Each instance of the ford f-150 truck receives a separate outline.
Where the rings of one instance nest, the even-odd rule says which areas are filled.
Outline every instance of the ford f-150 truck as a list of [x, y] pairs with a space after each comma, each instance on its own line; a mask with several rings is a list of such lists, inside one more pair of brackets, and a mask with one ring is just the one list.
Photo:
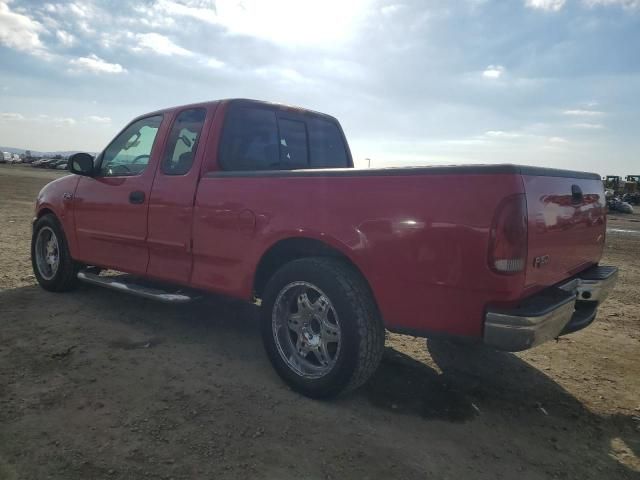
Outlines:
[[68, 163], [72, 174], [45, 185], [37, 198], [31, 251], [34, 271], [40, 286], [51, 291], [66, 291], [83, 281], [166, 302], [187, 302], [209, 291], [259, 304], [265, 349], [278, 374], [294, 389], [312, 397], [328, 397], [361, 385], [374, 373], [384, 350], [385, 329], [426, 337], [445, 337], [516, 352], [588, 326], [616, 280], [617, 268], [598, 265], [605, 245], [606, 207], [602, 182], [597, 174], [513, 165], [438, 166], [415, 168], [355, 169], [343, 131], [334, 117], [298, 108], [249, 100], [234, 99], [184, 106], [150, 113], [131, 121], [99, 155], [75, 154]]

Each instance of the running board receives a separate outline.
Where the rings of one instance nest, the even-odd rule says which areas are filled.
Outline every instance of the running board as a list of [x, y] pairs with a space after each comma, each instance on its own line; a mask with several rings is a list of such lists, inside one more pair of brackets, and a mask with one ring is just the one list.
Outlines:
[[130, 277], [126, 275], [118, 276], [102, 276], [85, 270], [78, 272], [77, 277], [80, 281], [99, 286], [162, 302], [175, 304], [180, 303], [188, 303], [200, 297], [180, 290], [173, 292], [138, 284], [132, 282]]

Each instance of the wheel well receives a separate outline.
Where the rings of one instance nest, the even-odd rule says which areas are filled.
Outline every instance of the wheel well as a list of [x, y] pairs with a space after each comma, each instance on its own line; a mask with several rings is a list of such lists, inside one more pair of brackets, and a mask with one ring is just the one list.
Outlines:
[[277, 270], [287, 263], [294, 260], [307, 257], [327, 257], [338, 258], [350, 265], [362, 275], [356, 265], [346, 256], [338, 250], [321, 241], [307, 238], [290, 238], [278, 242], [271, 247], [262, 257], [258, 265], [254, 279], [254, 292], [257, 297], [261, 296], [268, 281]]
[[39, 211], [38, 210], [37, 217], [38, 219], [44, 216], [45, 215], [50, 214], [55, 216], [55, 213], [51, 210], [47, 208], [44, 208]]

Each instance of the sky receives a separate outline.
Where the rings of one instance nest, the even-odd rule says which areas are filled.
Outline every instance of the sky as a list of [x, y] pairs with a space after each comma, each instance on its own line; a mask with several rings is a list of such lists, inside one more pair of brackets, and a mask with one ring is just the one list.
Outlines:
[[640, 0], [269, 0], [206, 0], [56, 1], [0, 0], [0, 145], [46, 151], [63, 150], [100, 151], [132, 117], [161, 108], [207, 100], [244, 97], [296, 105], [335, 115], [344, 127], [357, 166], [387, 166], [476, 163], [514, 163], [593, 171], [603, 174], [640, 174]]

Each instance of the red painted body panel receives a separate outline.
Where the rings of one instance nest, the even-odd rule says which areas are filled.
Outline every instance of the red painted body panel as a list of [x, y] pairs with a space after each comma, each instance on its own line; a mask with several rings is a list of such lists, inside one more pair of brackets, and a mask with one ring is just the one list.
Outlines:
[[[79, 176], [71, 175], [67, 175], [51, 182], [41, 189], [36, 200], [36, 214], [39, 215], [46, 211], [51, 211], [58, 218], [62, 225], [65, 232], [68, 232], [67, 237], [67, 241], [71, 254], [75, 257], [78, 251], [75, 230], [75, 220], [73, 214], [73, 195], [80, 178]], [[72, 198], [65, 198], [65, 194], [71, 194]]]
[[[527, 287], [538, 288], [554, 284], [596, 263], [602, 256], [606, 231], [606, 203], [602, 182], [598, 180], [575, 179], [528, 176], [524, 175], [523, 179], [526, 191], [529, 226], [529, 242], [526, 282]], [[583, 193], [583, 200], [573, 201], [571, 194], [571, 185], [578, 185]], [[534, 268], [534, 258], [549, 255], [549, 263], [543, 268]]]
[[[210, 133], [216, 110], [218, 104], [202, 105], [208, 110], [203, 129], [203, 141], [199, 142], [192, 168], [185, 175], [166, 175], [158, 167], [149, 202], [147, 245], [149, 249], [149, 263], [146, 274], [155, 278], [181, 283], [189, 283], [192, 265], [191, 245], [193, 206], [200, 174], [200, 168], [207, 145], [207, 137]], [[171, 122], [180, 113], [181, 109], [172, 115]], [[185, 108], [195, 108], [191, 105]]]
[[[162, 153], [171, 115], [165, 115], [158, 131], [147, 167], [140, 175], [130, 176], [98, 177], [81, 177], [74, 196], [74, 213], [76, 224], [76, 234], [78, 246], [77, 259], [88, 263], [142, 275], [146, 273], [149, 258], [147, 240], [147, 218], [149, 205], [148, 200], [150, 196], [157, 166]], [[145, 200], [142, 204], [130, 204], [129, 197], [134, 190], [144, 192]]]
[[[522, 279], [495, 275], [487, 266], [487, 247], [489, 230], [497, 204], [507, 195], [521, 192], [521, 180], [515, 175], [467, 175], [460, 177], [445, 175], [388, 176], [273, 178], [202, 178], [197, 196], [194, 223], [194, 268], [192, 281], [196, 286], [243, 298], [251, 296], [255, 268], [264, 252], [279, 239], [295, 237], [315, 238], [333, 246], [349, 257], [368, 279], [384, 317], [390, 326], [417, 329], [427, 329], [467, 335], [480, 335], [480, 319], [488, 297], [517, 298], [523, 286]], [[242, 212], [252, 212], [255, 218], [255, 227], [241, 216]]]
[[[50, 208], [61, 218], [75, 259], [244, 299], [252, 299], [256, 269], [263, 255], [277, 242], [291, 238], [308, 238], [320, 241], [345, 255], [366, 277], [388, 328], [481, 337], [486, 304], [513, 303], [531, 292], [560, 281], [580, 269], [598, 262], [602, 253], [605, 224], [602, 184], [595, 180], [521, 174], [459, 171], [433, 172], [335, 175], [326, 170], [300, 176], [277, 175], [233, 176], [218, 175], [217, 155], [227, 101], [200, 104], [209, 110], [192, 169], [185, 176], [164, 176], [158, 166], [174, 116], [185, 107], [161, 111], [165, 116], [147, 169], [139, 176], [106, 178], [68, 177], [48, 185], [39, 195], [37, 209]], [[508, 195], [526, 194], [529, 226], [527, 268], [516, 275], [499, 275], [488, 267], [489, 235], [497, 207]], [[143, 205], [131, 205], [127, 199], [131, 190], [144, 190], [148, 198]], [[578, 184], [584, 192], [584, 206], [571, 203], [571, 184]], [[535, 257], [549, 255], [548, 268], [535, 270], [532, 266]], [[73, 205], [63, 204], [62, 191], [75, 190]]]

